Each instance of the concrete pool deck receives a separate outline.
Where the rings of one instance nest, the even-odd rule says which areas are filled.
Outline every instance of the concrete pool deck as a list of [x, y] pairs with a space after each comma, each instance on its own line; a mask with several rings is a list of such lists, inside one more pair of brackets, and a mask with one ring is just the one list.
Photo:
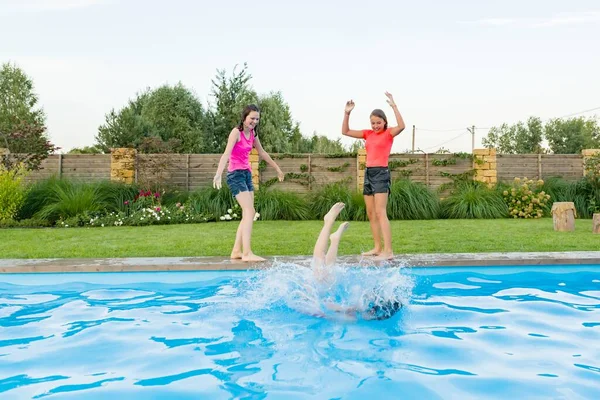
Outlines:
[[[267, 257], [267, 261], [260, 263], [248, 263], [223, 257], [170, 257], [75, 259], [0, 259], [0, 273], [52, 273], [95, 272], [147, 272], [170, 271], [199, 271], [264, 269], [269, 267], [273, 261], [309, 265], [311, 256], [283, 256], [279, 257]], [[408, 254], [396, 256], [392, 262], [375, 262], [368, 257], [352, 256], [339, 256], [340, 263], [363, 266], [396, 266], [419, 267], [462, 266], [482, 267], [486, 266], [549, 265], [600, 265], [600, 251], [577, 251], [575, 252], [551, 252], [469, 253]]]

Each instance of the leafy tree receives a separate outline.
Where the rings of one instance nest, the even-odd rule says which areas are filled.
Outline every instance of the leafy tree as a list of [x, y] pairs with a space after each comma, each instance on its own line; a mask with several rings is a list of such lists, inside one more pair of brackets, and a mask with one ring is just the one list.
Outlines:
[[592, 118], [579, 117], [568, 119], [553, 119], [546, 123], [545, 128], [545, 135], [551, 151], [556, 154], [572, 154], [581, 153], [581, 150], [588, 148], [598, 148], [600, 145], [600, 128], [596, 119]]
[[0, 132], [6, 134], [12, 133], [17, 128], [22, 129], [21, 123], [23, 122], [37, 126], [43, 126], [45, 122], [45, 115], [42, 108], [37, 108], [38, 98], [34, 91], [34, 86], [32, 80], [18, 67], [14, 64], [9, 63], [5, 63], [0, 70]]
[[499, 153], [508, 154], [520, 154], [539, 153], [543, 151], [542, 147], [543, 133], [543, 126], [539, 117], [530, 117], [525, 123], [521, 122], [511, 125], [503, 124], [499, 127], [492, 127], [488, 133], [487, 137], [482, 139], [482, 142], [485, 147], [497, 149]]
[[174, 86], [165, 85], [153, 90], [149, 89], [137, 95], [135, 99], [129, 101], [127, 106], [117, 112], [113, 109], [106, 117], [106, 123], [100, 126], [96, 138], [97, 146], [105, 152], [117, 147], [129, 147], [140, 148], [145, 139], [151, 137], [156, 137], [166, 142], [174, 138], [179, 144], [175, 151], [189, 153], [201, 153], [204, 149], [204, 138], [207, 127], [206, 113], [201, 103], [191, 91], [180, 83]]
[[0, 70], [0, 146], [8, 149], [11, 155], [2, 157], [2, 163], [6, 169], [16, 171], [22, 162], [29, 171], [39, 169], [41, 162], [57, 149], [47, 138], [45, 125], [45, 116], [42, 108], [37, 108], [38, 98], [34, 91], [33, 81], [19, 68], [15, 64], [5, 63]]
[[40, 168], [42, 161], [59, 148], [50, 143], [45, 134], [45, 127], [32, 123], [22, 122], [17, 125], [12, 127], [10, 134], [0, 134], [0, 145], [5, 146], [9, 149], [10, 155], [5, 155], [1, 160], [4, 167], [8, 170], [17, 171], [20, 165], [23, 164], [27, 170], [36, 170]]
[[98, 146], [94, 145], [92, 146], [86, 146], [79, 148], [74, 148], [68, 151], [68, 154], [103, 154], [103, 151]]
[[225, 70], [218, 70], [216, 76], [212, 81], [212, 89], [211, 94], [215, 101], [214, 108], [209, 115], [210, 124], [205, 138], [206, 142], [205, 151], [211, 153], [219, 153], [223, 151], [226, 145], [229, 134], [233, 128], [239, 124], [241, 112], [246, 105], [258, 103], [258, 96], [249, 83], [252, 77], [248, 72], [246, 63], [245, 62], [240, 72], [235, 66], [230, 77]]

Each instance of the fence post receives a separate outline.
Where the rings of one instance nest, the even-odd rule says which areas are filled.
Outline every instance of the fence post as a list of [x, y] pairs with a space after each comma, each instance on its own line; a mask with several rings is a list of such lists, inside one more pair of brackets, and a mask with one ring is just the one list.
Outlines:
[[189, 191], [190, 189], [190, 154], [186, 154], [186, 190]]
[[63, 154], [58, 154], [58, 174], [59, 178], [62, 178], [63, 162]]
[[475, 170], [474, 180], [486, 183], [491, 186], [497, 183], [497, 164], [496, 149], [489, 149], [474, 149], [473, 154], [474, 158], [473, 163], [473, 167]]
[[137, 153], [136, 149], [130, 148], [116, 148], [111, 150], [111, 181], [115, 181], [133, 184], [136, 177], [136, 157]]
[[357, 163], [356, 167], [357, 175], [357, 190], [362, 193], [364, 186], [364, 180], [366, 164], [366, 149], [359, 149], [357, 152]]

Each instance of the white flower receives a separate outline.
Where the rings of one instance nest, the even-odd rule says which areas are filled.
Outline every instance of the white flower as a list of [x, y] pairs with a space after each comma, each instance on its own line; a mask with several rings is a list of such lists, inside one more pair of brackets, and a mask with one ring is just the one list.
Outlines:
[[64, 225], [65, 227], [69, 227], [69, 225]]
[[222, 220], [225, 220], [225, 218], [226, 217], [222, 216], [221, 215], [220, 220], [224, 221]]
[[229, 214], [233, 213], [232, 212], [232, 209], [228, 209], [227, 212]]
[[102, 224], [101, 227], [104, 227], [104, 224]]
[[224, 218], [227, 220], [231, 220], [233, 218], [228, 214], [226, 214]]
[[233, 216], [233, 218], [237, 218], [237, 214], [234, 213]]
[[256, 212], [254, 217], [254, 221], [258, 220], [260, 218], [260, 214], [257, 212]]

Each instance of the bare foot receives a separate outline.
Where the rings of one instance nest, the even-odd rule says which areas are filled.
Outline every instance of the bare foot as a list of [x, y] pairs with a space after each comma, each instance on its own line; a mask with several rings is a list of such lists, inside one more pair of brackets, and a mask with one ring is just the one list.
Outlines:
[[365, 252], [361, 253], [362, 256], [378, 256], [381, 252], [381, 250], [376, 249], [372, 249], [372, 250]]
[[382, 252], [374, 259], [377, 261], [384, 261], [391, 260], [395, 257], [394, 256], [392, 252]]
[[247, 262], [258, 262], [265, 261], [265, 259], [256, 255], [252, 253], [247, 254], [249, 255], [243, 255], [242, 257], [242, 261]]
[[333, 205], [330, 210], [324, 217], [324, 221], [327, 222], [334, 224], [333, 223], [339, 214], [344, 208], [345, 204], [341, 202], [338, 202]]
[[236, 250], [232, 251], [231, 256], [230, 254], [230, 259], [242, 259], [242, 253], [239, 251], [234, 251]]
[[344, 222], [338, 227], [337, 231], [330, 235], [330, 240], [334, 241], [335, 240], [340, 240], [343, 233], [345, 232], [349, 225], [349, 222]]

